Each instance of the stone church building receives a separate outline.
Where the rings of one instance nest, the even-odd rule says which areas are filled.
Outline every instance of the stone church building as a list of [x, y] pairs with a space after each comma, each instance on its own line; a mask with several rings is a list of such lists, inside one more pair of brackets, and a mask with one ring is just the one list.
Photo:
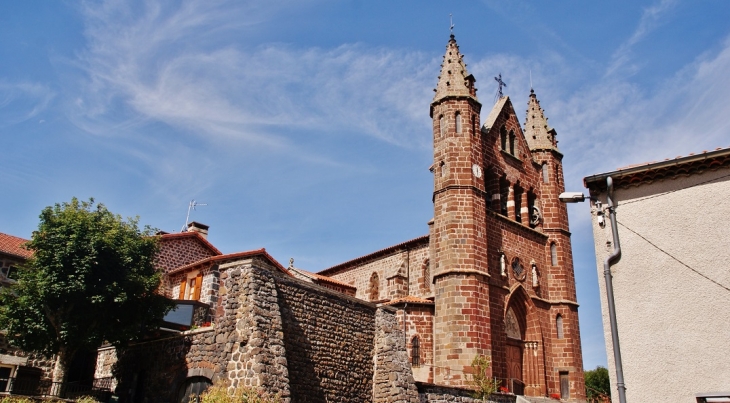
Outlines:
[[515, 393], [537, 396], [559, 393], [565, 397], [580, 398], [584, 396], [583, 370], [571, 244], [566, 207], [557, 198], [564, 191], [562, 159], [554, 129], [550, 127], [534, 91], [530, 93], [525, 124], [521, 126], [509, 97], [500, 97], [481, 125], [481, 104], [477, 98], [476, 79], [468, 71], [453, 34], [448, 43], [430, 110], [433, 126], [434, 161], [430, 169], [434, 177], [433, 201], [435, 214], [430, 222], [428, 235], [402, 243], [327, 269], [318, 273], [356, 287], [356, 297], [404, 310], [406, 336], [415, 380], [463, 387], [473, 358], [479, 354], [491, 355], [494, 375]]
[[469, 395], [457, 390], [467, 386], [472, 360], [479, 354], [492, 358], [492, 376], [500, 380], [505, 402], [514, 395], [537, 396], [560, 395], [564, 400], [579, 401], [585, 399], [576, 295], [567, 210], [557, 197], [564, 190], [562, 160], [555, 135], [534, 92], [530, 93], [526, 121], [521, 126], [509, 97], [500, 97], [483, 122], [474, 77], [469, 74], [453, 34], [447, 45], [430, 112], [433, 123], [434, 216], [428, 223], [428, 234], [315, 273], [281, 265], [263, 249], [224, 255], [207, 241], [208, 226], [191, 222], [187, 232], [162, 235], [157, 263], [164, 272], [163, 291], [182, 307], [169, 315], [169, 323], [159, 336], [122, 352], [102, 347], [97, 358], [96, 378], [116, 376], [125, 401], [186, 401], [212, 382], [223, 378], [233, 387], [239, 384], [261, 387], [294, 402], [399, 402], [440, 401], [439, 393]]

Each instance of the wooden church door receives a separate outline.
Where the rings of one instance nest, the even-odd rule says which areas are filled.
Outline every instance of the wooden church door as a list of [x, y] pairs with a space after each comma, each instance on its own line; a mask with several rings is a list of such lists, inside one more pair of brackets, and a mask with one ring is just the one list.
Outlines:
[[508, 344], [506, 350], [507, 354], [507, 364], [508, 386], [509, 384], [512, 392], [517, 395], [524, 395], [524, 384], [522, 380], [523, 371], [522, 373], [523, 352], [522, 347], [517, 345]]

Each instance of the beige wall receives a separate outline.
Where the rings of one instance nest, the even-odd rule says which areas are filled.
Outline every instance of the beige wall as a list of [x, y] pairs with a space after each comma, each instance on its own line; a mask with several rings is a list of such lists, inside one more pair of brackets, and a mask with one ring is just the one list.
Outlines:
[[[717, 391], [730, 391], [730, 252], [730, 169], [714, 171], [616, 190], [617, 216], [622, 255], [620, 262], [612, 268], [615, 300], [627, 398], [629, 402], [670, 401], [675, 402], [695, 402], [695, 393]], [[618, 401], [615, 382], [615, 369], [606, 301], [603, 262], [611, 249], [611, 228], [607, 215], [604, 229], [597, 224], [596, 206], [592, 204], [591, 209], [603, 314], [603, 321], [614, 403]], [[605, 193], [599, 197], [605, 206]]]

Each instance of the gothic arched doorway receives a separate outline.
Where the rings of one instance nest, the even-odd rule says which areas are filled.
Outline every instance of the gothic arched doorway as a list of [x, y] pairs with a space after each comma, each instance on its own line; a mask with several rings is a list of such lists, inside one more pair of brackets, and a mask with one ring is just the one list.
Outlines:
[[506, 338], [505, 349], [507, 376], [507, 385], [513, 393], [520, 395], [535, 396], [544, 396], [545, 387], [542, 353], [542, 338], [540, 324], [537, 311], [528, 294], [523, 287], [519, 286], [514, 289], [509, 298], [505, 315], [505, 326]]

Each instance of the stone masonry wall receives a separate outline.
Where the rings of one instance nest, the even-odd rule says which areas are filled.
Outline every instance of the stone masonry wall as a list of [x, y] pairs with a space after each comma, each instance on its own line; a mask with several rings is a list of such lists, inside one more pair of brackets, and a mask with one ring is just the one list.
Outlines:
[[52, 373], [55, 361], [55, 357], [45, 357], [40, 354], [26, 352], [10, 345], [7, 339], [4, 335], [0, 334], [0, 363], [12, 365], [20, 365], [20, 366], [37, 368], [42, 371], [42, 378], [49, 379], [52, 377]]
[[[420, 403], [449, 403], [453, 402], [464, 403], [483, 403], [481, 399], [474, 399], [472, 390], [452, 387], [439, 386], [431, 384], [421, 383], [417, 383]], [[491, 403], [516, 403], [516, 396], [503, 394], [493, 394], [485, 401]]]
[[415, 385], [407, 352], [402, 328], [399, 324], [395, 314], [395, 310], [391, 308], [381, 308], [376, 312], [375, 321], [376, 332], [375, 337], [375, 347], [373, 387], [372, 403], [418, 403], [418, 393]]
[[[258, 388], [272, 394], [279, 394], [284, 402], [374, 402], [417, 403], [418, 398], [402, 331], [392, 307], [377, 308], [371, 304], [288, 276], [270, 268], [258, 268], [256, 262], [249, 261], [220, 268], [221, 293], [220, 308], [214, 327], [204, 328], [142, 342], [116, 352], [116, 363], [113, 349], [101, 349], [98, 358], [97, 378], [113, 372], [120, 382], [117, 391], [122, 401], [138, 400], [175, 402], [179, 397], [180, 386], [190, 377], [203, 376], [215, 382], [224, 381], [232, 388], [242, 385]], [[129, 391], [136, 388], [134, 397]]]
[[290, 377], [291, 398], [293, 402], [370, 402], [372, 398], [373, 360], [373, 349], [375, 325], [375, 306], [348, 296], [337, 294], [319, 286], [291, 278], [276, 278], [279, 303], [283, 325], [283, 334]]

